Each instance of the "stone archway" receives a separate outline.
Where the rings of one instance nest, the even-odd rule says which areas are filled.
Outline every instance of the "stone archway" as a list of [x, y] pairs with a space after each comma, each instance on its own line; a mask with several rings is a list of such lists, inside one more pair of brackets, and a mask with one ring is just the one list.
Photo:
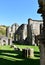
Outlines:
[[3, 45], [6, 45], [6, 40], [3, 40]]

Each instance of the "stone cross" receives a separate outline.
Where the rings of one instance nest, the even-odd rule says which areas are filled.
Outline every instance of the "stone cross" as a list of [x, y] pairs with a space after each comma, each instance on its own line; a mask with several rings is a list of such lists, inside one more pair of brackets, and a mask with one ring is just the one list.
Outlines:
[[43, 29], [42, 27], [43, 30], [41, 34], [40, 35], [40, 39], [39, 37], [40, 43], [40, 65], [45, 65], [45, 0], [38, 0], [39, 6], [38, 13], [43, 14], [41, 15], [43, 19]]

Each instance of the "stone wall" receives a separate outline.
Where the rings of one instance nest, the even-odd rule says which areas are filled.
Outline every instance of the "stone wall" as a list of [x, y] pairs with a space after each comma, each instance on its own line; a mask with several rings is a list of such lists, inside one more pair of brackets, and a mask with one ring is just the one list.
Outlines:
[[13, 23], [13, 25], [6, 28], [6, 35], [9, 39], [10, 38], [14, 39], [14, 34], [18, 28], [19, 26], [19, 25], [15, 23], [14, 25]]
[[[36, 36], [40, 35], [40, 24], [44, 23], [41, 21], [43, 20], [33, 20], [29, 18], [28, 20], [28, 24], [23, 24], [19, 26], [18, 24], [13, 24], [10, 28], [9, 26], [6, 30], [6, 36], [13, 39], [13, 41], [17, 41], [21, 42], [25, 41], [29, 44], [31, 45], [35, 45], [36, 44], [35, 41], [35, 39], [36, 41], [35, 36], [38, 37]], [[37, 43], [38, 43], [38, 42], [37, 41]]]
[[25, 24], [24, 24], [20, 25], [20, 26], [16, 32], [15, 35], [14, 40], [17, 41], [22, 42], [26, 39], [27, 35], [27, 25]]
[[28, 42], [32, 45], [36, 45], [35, 40], [35, 36], [41, 35], [40, 34], [40, 24], [42, 24], [44, 23], [40, 20], [36, 20], [28, 19], [28, 23], [27, 30], [27, 38]]
[[2, 36], [0, 36], [0, 45], [12, 45], [12, 39], [8, 39], [8, 37]]

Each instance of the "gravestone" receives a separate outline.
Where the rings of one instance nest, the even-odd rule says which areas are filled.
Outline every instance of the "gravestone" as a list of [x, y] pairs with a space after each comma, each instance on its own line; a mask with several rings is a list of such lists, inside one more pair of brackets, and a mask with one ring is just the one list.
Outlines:
[[22, 56], [25, 58], [29, 58], [34, 57], [34, 49], [29, 48], [31, 49], [27, 48], [24, 48], [26, 49], [22, 49]]

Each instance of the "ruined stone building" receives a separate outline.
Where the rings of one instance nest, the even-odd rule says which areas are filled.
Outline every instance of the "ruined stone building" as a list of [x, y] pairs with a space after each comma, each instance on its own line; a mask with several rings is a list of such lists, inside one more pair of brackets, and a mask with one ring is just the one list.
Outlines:
[[14, 39], [15, 41], [24, 42], [25, 38], [26, 40], [27, 34], [27, 24], [23, 24], [20, 26], [19, 27], [15, 34]]
[[19, 25], [15, 23], [14, 25], [13, 23], [13, 25], [6, 28], [6, 36], [0, 36], [0, 45], [12, 45], [13, 43], [12, 42], [14, 39], [14, 35], [19, 26]]
[[36, 36], [40, 35], [40, 25], [43, 24], [42, 20], [36, 20], [28, 19], [27, 32], [27, 41], [30, 43], [28, 44], [35, 45], [35, 43], [38, 43], [35, 37], [38, 37]]
[[37, 43], [38, 43], [36, 39], [37, 36], [40, 35], [40, 25], [43, 24], [42, 20], [36, 20], [28, 19], [28, 24], [22, 24], [19, 26], [18, 24], [14, 24], [11, 26], [7, 27], [6, 31], [6, 35], [8, 38], [12, 38], [16, 43], [17, 40], [20, 44], [20, 42], [23, 43], [24, 43], [26, 40], [27, 44], [34, 45]]
[[[16, 23], [6, 28], [6, 37], [5, 36], [0, 36], [0, 45], [4, 45], [4, 44], [7, 45], [10, 44], [11, 45], [13, 40], [14, 42], [24, 43], [25, 44], [26, 43], [26, 44], [30, 44], [30, 45], [36, 45], [36, 43], [38, 43], [37, 37], [40, 35], [41, 32], [43, 31], [39, 29], [43, 29], [41, 28], [43, 23], [42, 20], [32, 20], [32, 19], [28, 19], [28, 24], [21, 24], [20, 26]], [[3, 43], [1, 44], [1, 43]], [[6, 43], [6, 44], [5, 43]]]
[[8, 38], [12, 38], [14, 41], [14, 34], [18, 28], [19, 26], [19, 25], [15, 23], [14, 25], [13, 23], [13, 25], [6, 28], [6, 35]]
[[10, 38], [9, 40], [9, 38], [4, 36], [0, 36], [0, 45], [12, 45], [12, 39]]

